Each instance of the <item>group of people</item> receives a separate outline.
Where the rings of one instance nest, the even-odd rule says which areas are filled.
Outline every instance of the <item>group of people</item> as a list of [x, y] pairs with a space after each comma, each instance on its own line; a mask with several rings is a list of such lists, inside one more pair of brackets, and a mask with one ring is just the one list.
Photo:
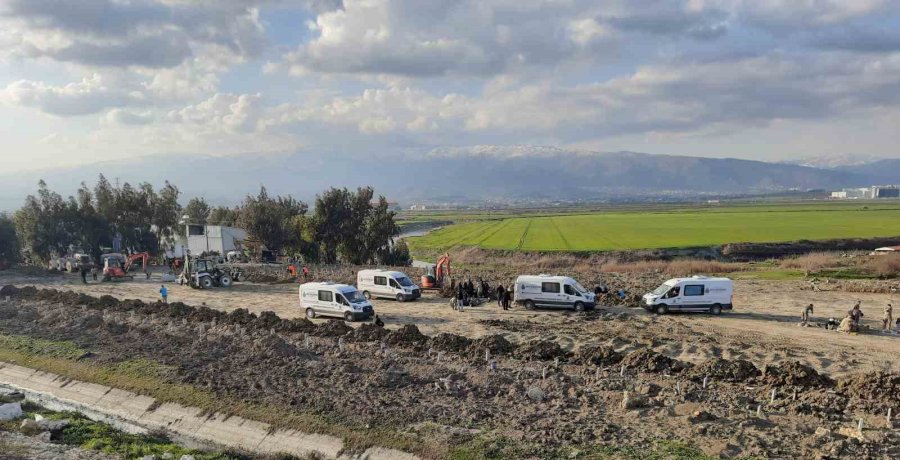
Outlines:
[[456, 299], [459, 305], [463, 305], [468, 306], [474, 304], [474, 299], [487, 298], [492, 298], [492, 291], [489, 284], [485, 281], [481, 279], [477, 284], [470, 279], [466, 280], [455, 285], [456, 295]]
[[[847, 333], [859, 331], [861, 319], [865, 316], [861, 309], [861, 302], [857, 301], [853, 308], [849, 310], [843, 319], [839, 321], [835, 317], [830, 318], [826, 324], [825, 328]], [[900, 318], [898, 318], [894, 324], [892, 304], [888, 303], [883, 309], [882, 324], [882, 330], [889, 331], [892, 326], [896, 327], [896, 333], [900, 333]], [[809, 322], [814, 311], [814, 305], [810, 304], [804, 308], [801, 317], [801, 324], [805, 325]]]

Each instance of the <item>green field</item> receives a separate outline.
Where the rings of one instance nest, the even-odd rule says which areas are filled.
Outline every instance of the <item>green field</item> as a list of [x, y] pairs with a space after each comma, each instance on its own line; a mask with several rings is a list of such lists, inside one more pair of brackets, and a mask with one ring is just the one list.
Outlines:
[[841, 238], [863, 238], [900, 236], [900, 207], [896, 204], [840, 204], [827, 204], [776, 206], [746, 206], [663, 210], [593, 211], [589, 213], [538, 213], [517, 217], [505, 215], [491, 219], [480, 213], [469, 221], [448, 226], [417, 238], [410, 238], [409, 243], [413, 251], [442, 250], [464, 246], [474, 246], [489, 249], [535, 251], [571, 251], [576, 252], [638, 249], [700, 247], [742, 242], [776, 242]]

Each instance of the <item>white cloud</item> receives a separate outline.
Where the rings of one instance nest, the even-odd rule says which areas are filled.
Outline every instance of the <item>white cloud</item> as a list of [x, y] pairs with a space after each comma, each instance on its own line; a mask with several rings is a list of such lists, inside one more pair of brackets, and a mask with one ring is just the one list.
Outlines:
[[124, 90], [114, 85], [110, 85], [98, 73], [79, 81], [60, 86], [54, 86], [41, 82], [21, 80], [10, 83], [0, 92], [0, 101], [4, 101], [9, 104], [37, 108], [46, 113], [61, 116], [73, 116], [89, 114], [98, 112], [108, 107], [115, 107], [135, 104], [143, 102], [141, 93]]

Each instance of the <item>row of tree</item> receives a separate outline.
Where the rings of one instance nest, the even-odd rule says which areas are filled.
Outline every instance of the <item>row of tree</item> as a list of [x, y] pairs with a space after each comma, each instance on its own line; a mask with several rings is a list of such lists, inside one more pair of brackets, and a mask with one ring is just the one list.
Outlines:
[[10, 216], [0, 214], [0, 263], [14, 261], [21, 252], [36, 260], [46, 260], [54, 255], [65, 254], [71, 246], [90, 252], [97, 260], [103, 251], [112, 248], [132, 252], [147, 251], [156, 256], [169, 247], [174, 247], [177, 236], [184, 235], [185, 223], [236, 226], [245, 229], [252, 244], [289, 255], [301, 257], [307, 262], [404, 265], [410, 262], [409, 251], [402, 241], [395, 244], [394, 239], [399, 233], [394, 214], [383, 196], [375, 200], [372, 187], [359, 188], [355, 191], [333, 188], [317, 196], [312, 213], [306, 203], [290, 197], [270, 196], [263, 186], [257, 196], [248, 196], [235, 208], [209, 206], [202, 198], [191, 199], [184, 208], [179, 203], [180, 190], [168, 182], [158, 191], [146, 182], [135, 187], [128, 184], [114, 185], [101, 175], [93, 190], [83, 183], [76, 194], [65, 199], [59, 194], [50, 190], [45, 182], [39, 182], [37, 194], [28, 196], [23, 207]]

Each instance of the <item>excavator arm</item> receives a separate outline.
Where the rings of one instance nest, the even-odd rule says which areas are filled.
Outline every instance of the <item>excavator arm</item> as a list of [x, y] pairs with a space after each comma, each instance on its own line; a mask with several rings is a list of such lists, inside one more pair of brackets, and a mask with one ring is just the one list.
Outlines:
[[148, 267], [149, 257], [149, 253], [143, 252], [129, 255], [126, 259], [124, 267], [125, 272], [129, 272], [136, 261], [141, 261], [141, 265], [142, 269], [146, 271]]

